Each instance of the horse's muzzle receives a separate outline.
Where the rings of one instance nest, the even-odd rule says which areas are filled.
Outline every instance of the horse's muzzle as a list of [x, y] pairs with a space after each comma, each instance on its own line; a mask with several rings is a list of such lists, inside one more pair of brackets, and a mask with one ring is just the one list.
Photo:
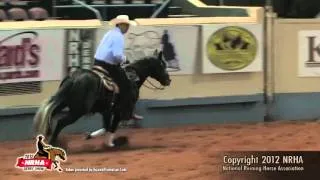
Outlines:
[[171, 79], [170, 79], [166, 80], [166, 81], [164, 85], [166, 86], [170, 86], [171, 82]]

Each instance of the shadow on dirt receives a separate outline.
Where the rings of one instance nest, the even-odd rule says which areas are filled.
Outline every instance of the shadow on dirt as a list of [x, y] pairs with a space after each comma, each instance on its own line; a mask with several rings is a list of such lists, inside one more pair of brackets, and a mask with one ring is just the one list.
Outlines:
[[125, 151], [129, 151], [146, 150], [150, 150], [154, 151], [168, 148], [165, 146], [160, 146], [156, 145], [152, 146], [141, 146], [137, 145], [131, 146], [127, 137], [123, 136], [119, 136], [121, 137], [117, 137], [113, 142], [115, 145], [115, 147], [109, 147], [102, 143], [100, 145], [86, 144], [76, 148], [68, 148], [67, 153], [70, 154], [77, 154], [96, 153], [114, 152]]
[[69, 148], [67, 153], [71, 155], [75, 155], [91, 153], [99, 153], [114, 152], [129, 151], [148, 150], [154, 150], [167, 149], [167, 147], [165, 146], [136, 146], [138, 145], [132, 146], [128, 145], [119, 147], [112, 147], [114, 148], [107, 147], [103, 144], [100, 145], [100, 148], [99, 146], [87, 145], [86, 144], [81, 147], [76, 149], [71, 148], [70, 150]]

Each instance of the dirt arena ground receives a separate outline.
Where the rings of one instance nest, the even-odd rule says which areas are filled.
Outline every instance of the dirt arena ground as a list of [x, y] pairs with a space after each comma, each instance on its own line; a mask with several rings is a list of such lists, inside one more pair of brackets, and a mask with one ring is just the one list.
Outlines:
[[0, 176], [0, 180], [25, 180], [44, 179], [46, 180], [68, 178], [68, 180], [84, 179], [111, 180], [158, 180], [162, 179], [179, 180], [204, 180], [223, 179], [217, 163], [222, 159], [218, 152], [229, 150], [320, 150], [320, 121], [306, 122], [280, 122], [252, 124], [230, 125], [215, 125], [193, 126], [163, 129], [144, 129], [120, 130], [117, 135], [126, 135], [130, 137], [130, 146], [121, 150], [111, 151], [105, 151], [101, 145], [103, 137], [86, 141], [83, 139], [83, 135], [77, 135], [67, 136], [69, 141], [69, 148], [68, 161], [61, 164], [64, 169], [68, 167], [73, 168], [92, 167], [90, 168], [116, 167], [127, 168], [128, 172], [108, 173], [104, 172], [98, 173], [84, 173], [64, 172], [60, 174], [56, 172], [33, 172], [27, 173], [15, 168], [16, 158], [26, 153], [30, 153], [35, 152], [35, 148], [34, 141], [4, 142], [0, 144], [0, 167], [1, 171]]

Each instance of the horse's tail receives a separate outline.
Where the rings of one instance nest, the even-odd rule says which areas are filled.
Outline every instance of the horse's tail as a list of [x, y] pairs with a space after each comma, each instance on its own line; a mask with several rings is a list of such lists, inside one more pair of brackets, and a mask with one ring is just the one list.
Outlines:
[[34, 118], [33, 124], [34, 128], [35, 135], [41, 134], [45, 136], [46, 136], [50, 135], [51, 131], [51, 119], [55, 112], [58, 112], [58, 110], [62, 110], [65, 106], [64, 103], [69, 91], [71, 88], [73, 84], [73, 82], [70, 77], [66, 77], [62, 82], [56, 94], [49, 99], [44, 100], [41, 104]]

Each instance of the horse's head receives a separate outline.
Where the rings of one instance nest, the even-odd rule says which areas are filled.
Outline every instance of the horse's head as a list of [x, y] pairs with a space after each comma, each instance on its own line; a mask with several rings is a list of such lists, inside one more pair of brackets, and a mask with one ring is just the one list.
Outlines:
[[165, 86], [169, 86], [171, 82], [171, 80], [169, 75], [166, 69], [167, 69], [166, 63], [165, 62], [162, 58], [162, 51], [158, 52], [156, 49], [152, 58], [151, 56], [152, 62], [151, 60], [150, 71], [150, 77], [153, 78], [161, 83], [161, 85]]
[[168, 73], [166, 69], [166, 65], [165, 61], [162, 60], [162, 51], [158, 52], [159, 51], [155, 50], [153, 56], [151, 56], [138, 60], [133, 63], [127, 66], [126, 65], [127, 71], [132, 68], [136, 71], [139, 77], [140, 81], [139, 80], [140, 83], [139, 88], [149, 76], [154, 79], [158, 81], [161, 85], [165, 86], [169, 86], [171, 82], [171, 80]]

